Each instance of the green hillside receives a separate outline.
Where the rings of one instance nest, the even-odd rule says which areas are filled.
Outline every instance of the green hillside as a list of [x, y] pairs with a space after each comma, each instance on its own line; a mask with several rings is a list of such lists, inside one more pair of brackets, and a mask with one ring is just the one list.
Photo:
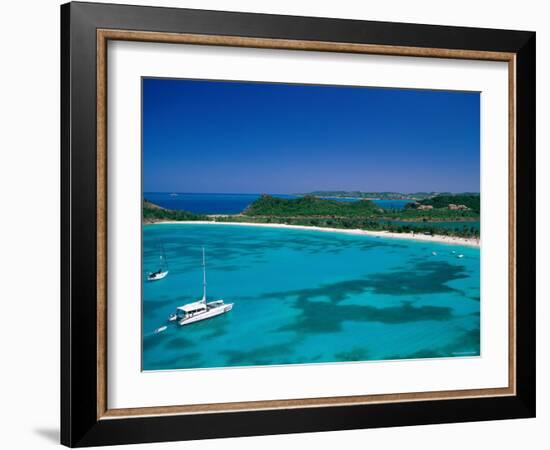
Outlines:
[[430, 198], [419, 201], [420, 204], [425, 205], [430, 205], [437, 209], [440, 208], [448, 208], [448, 204], [463, 205], [467, 207], [473, 211], [479, 214], [480, 212], [480, 196], [473, 194], [461, 194], [457, 195], [440, 195]]
[[145, 199], [144, 198], [143, 207], [143, 222], [150, 223], [161, 221], [180, 221], [203, 220], [208, 219], [204, 216], [198, 215], [185, 211], [179, 211], [167, 209], [157, 205]]
[[321, 199], [317, 197], [309, 195], [295, 199], [287, 199], [277, 198], [267, 195], [262, 195], [244, 211], [244, 215], [251, 216], [290, 217], [303, 216], [327, 216], [350, 217], [372, 215], [376, 213], [379, 209], [375, 204], [368, 200], [363, 200], [355, 202], [341, 202], [333, 200]]

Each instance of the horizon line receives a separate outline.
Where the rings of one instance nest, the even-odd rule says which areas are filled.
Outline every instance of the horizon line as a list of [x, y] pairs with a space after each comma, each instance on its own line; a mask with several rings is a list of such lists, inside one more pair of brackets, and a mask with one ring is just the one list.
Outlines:
[[163, 194], [210, 194], [214, 195], [218, 194], [227, 195], [301, 195], [312, 194], [316, 192], [353, 193], [351, 192], [375, 194], [385, 193], [400, 194], [408, 195], [422, 193], [428, 193], [443, 194], [447, 193], [454, 194], [480, 194], [480, 191], [467, 190], [461, 191], [454, 191], [436, 190], [432, 191], [426, 190], [413, 191], [409, 192], [383, 190], [379, 191], [374, 190], [370, 191], [356, 190], [349, 190], [340, 189], [336, 190], [320, 190], [305, 192], [286, 193], [268, 192], [263, 191], [253, 192], [201, 192], [181, 191], [171, 190], [169, 191], [143, 190], [142, 193]]

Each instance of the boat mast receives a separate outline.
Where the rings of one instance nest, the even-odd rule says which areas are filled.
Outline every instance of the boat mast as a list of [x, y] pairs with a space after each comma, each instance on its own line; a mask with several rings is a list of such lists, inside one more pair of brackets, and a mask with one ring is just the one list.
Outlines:
[[202, 253], [203, 259], [202, 263], [203, 269], [203, 296], [202, 300], [206, 305], [206, 274], [205, 255], [205, 250], [203, 246], [202, 248]]
[[168, 265], [165, 252], [164, 247], [162, 242], [159, 242], [159, 247], [160, 253], [159, 251], [160, 266], [160, 270], [163, 271], [167, 271], [168, 269]]

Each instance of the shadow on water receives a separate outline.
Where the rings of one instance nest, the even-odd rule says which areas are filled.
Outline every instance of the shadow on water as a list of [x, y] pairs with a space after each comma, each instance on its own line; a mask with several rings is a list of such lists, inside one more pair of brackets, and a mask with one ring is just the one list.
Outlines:
[[[432, 320], [451, 320], [453, 316], [451, 307], [431, 306], [415, 307], [410, 301], [402, 302], [401, 306], [379, 307], [364, 305], [344, 305], [338, 304], [348, 298], [370, 291], [375, 293], [396, 296], [407, 296], [454, 292], [454, 288], [449, 287], [446, 283], [465, 277], [462, 266], [455, 266], [445, 262], [422, 262], [414, 265], [410, 271], [399, 270], [388, 273], [375, 273], [361, 279], [349, 280], [323, 285], [318, 287], [267, 293], [266, 298], [295, 298], [294, 307], [301, 312], [295, 321], [280, 328], [281, 331], [293, 331], [299, 333], [335, 332], [342, 330], [342, 323], [346, 321], [375, 322], [393, 324]], [[313, 302], [314, 298], [328, 298], [330, 302]]]
[[410, 270], [396, 271], [388, 273], [380, 273], [369, 276], [370, 287], [378, 294], [397, 295], [412, 295], [453, 292], [457, 290], [448, 286], [446, 283], [455, 280], [467, 278], [464, 266], [454, 265], [441, 261], [433, 262], [419, 262]]
[[277, 365], [294, 364], [307, 364], [321, 361], [325, 357], [322, 353], [311, 355], [313, 356], [296, 355], [293, 349], [301, 339], [282, 344], [278, 344], [259, 347], [248, 351], [235, 351], [223, 352], [226, 357], [225, 366], [248, 366], [252, 365], [261, 366], [277, 364]]
[[170, 306], [174, 304], [174, 299], [169, 299], [167, 300], [153, 300], [155, 301], [145, 300], [143, 302], [143, 315], [147, 317], [154, 314], [159, 310]]
[[421, 262], [416, 264], [409, 270], [399, 270], [386, 273], [377, 273], [369, 275], [364, 278], [344, 281], [321, 285], [317, 287], [267, 293], [263, 295], [269, 298], [282, 298], [295, 297], [300, 301], [309, 300], [315, 298], [327, 298], [336, 303], [346, 299], [353, 295], [358, 295], [370, 291], [378, 294], [412, 296], [439, 293], [460, 292], [446, 284], [451, 281], [468, 277], [464, 272], [464, 267], [452, 265], [446, 262]]
[[[209, 246], [208, 253], [209, 257], [215, 260], [222, 259], [227, 262], [236, 261], [240, 259], [253, 257], [262, 258], [267, 250], [277, 250], [283, 247], [296, 251], [311, 254], [326, 253], [337, 254], [346, 249], [353, 249], [365, 251], [380, 247], [405, 248], [403, 244], [373, 239], [366, 239], [359, 243], [349, 236], [320, 233], [313, 234], [309, 231], [299, 230], [287, 230], [286, 236], [282, 238], [272, 230], [256, 227], [254, 231], [255, 238], [251, 239], [250, 232], [244, 227], [232, 227], [231, 244], [227, 239], [227, 229], [230, 225], [223, 227], [208, 227], [208, 241], [213, 244]], [[200, 259], [200, 250], [204, 243], [204, 239], [199, 232], [185, 234], [186, 228], [193, 225], [184, 225], [179, 228], [147, 228], [144, 234], [144, 246], [143, 253], [144, 259], [155, 259], [158, 254], [158, 240], [161, 236], [165, 242], [164, 248], [169, 260], [183, 254], [192, 262]]]
[[147, 370], [157, 370], [174, 369], [197, 368], [202, 366], [200, 362], [203, 355], [197, 352], [191, 352], [193, 353], [181, 354], [171, 358], [167, 358], [154, 361], [148, 364], [144, 369]]
[[370, 359], [370, 355], [366, 348], [360, 347], [356, 347], [348, 351], [337, 353], [335, 355], [336, 360], [341, 361], [365, 361]]
[[142, 342], [142, 348], [144, 352], [148, 352], [158, 347], [162, 344], [162, 342], [159, 335], [155, 334], [151, 334], [151, 335], [144, 336]]
[[441, 347], [433, 349], [421, 349], [412, 353], [402, 354], [394, 354], [385, 359], [412, 359], [433, 358], [437, 358], [455, 356], [479, 356], [480, 352], [480, 328], [473, 328], [475, 329], [465, 331], [458, 336], [455, 340]]
[[356, 322], [377, 322], [387, 324], [398, 324], [423, 321], [450, 321], [454, 316], [450, 307], [430, 306], [415, 307], [409, 302], [402, 302], [401, 306], [396, 306], [381, 308], [365, 305], [337, 305], [333, 303], [325, 303], [306, 301], [301, 301], [295, 305], [301, 311], [296, 320], [280, 328], [279, 331], [293, 331], [297, 333], [337, 332], [342, 330], [342, 323], [347, 321]]
[[193, 342], [190, 340], [184, 337], [180, 336], [175, 336], [177, 337], [172, 338], [165, 343], [164, 345], [165, 347], [186, 348], [190, 348], [193, 346]]
[[255, 364], [263, 365], [272, 363], [274, 357], [284, 355], [287, 359], [292, 353], [292, 347], [293, 343], [286, 343], [282, 344], [278, 344], [259, 347], [248, 351], [229, 350], [225, 352], [227, 359], [227, 364], [232, 366], [242, 364], [250, 365], [251, 361], [255, 361]]

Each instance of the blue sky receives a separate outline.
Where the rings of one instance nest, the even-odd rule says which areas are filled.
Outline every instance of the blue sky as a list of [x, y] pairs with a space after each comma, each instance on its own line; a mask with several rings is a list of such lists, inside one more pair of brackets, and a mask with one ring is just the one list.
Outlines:
[[479, 93], [334, 86], [295, 85], [287, 84], [143, 78], [143, 187], [145, 192], [270, 193], [300, 193], [316, 190], [409, 191], [479, 191], [479, 162], [480, 120]]

